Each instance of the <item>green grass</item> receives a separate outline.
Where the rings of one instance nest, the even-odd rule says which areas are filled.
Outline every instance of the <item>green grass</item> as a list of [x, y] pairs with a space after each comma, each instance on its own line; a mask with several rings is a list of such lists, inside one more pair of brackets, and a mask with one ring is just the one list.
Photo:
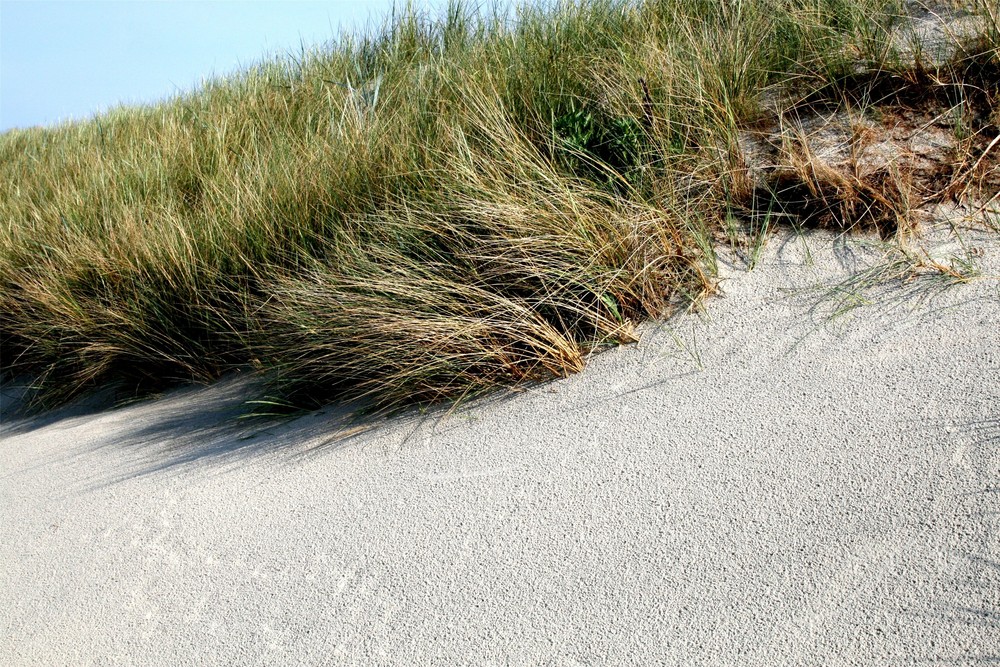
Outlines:
[[[147, 107], [122, 107], [85, 122], [0, 134], [0, 340], [3, 372], [34, 376], [42, 405], [64, 401], [95, 385], [116, 382], [139, 391], [175, 382], [209, 381], [232, 369], [253, 369], [282, 404], [307, 405], [363, 396], [382, 406], [455, 399], [501, 386], [553, 378], [581, 370], [589, 350], [633, 340], [634, 325], [687, 306], [712, 290], [715, 235], [750, 188], [736, 136], [769, 116], [768, 99], [800, 100], [829, 92], [859, 73], [904, 68], [886, 36], [903, 11], [894, 0], [589, 0], [492, 15], [455, 3], [437, 18], [404, 9], [371, 35], [343, 35], [328, 48], [271, 60], [185, 96]], [[997, 22], [992, 3], [978, 3], [986, 22], [977, 57], [997, 60]]]
[[917, 250], [897, 244], [871, 241], [858, 246], [863, 250], [879, 255], [869, 266], [845, 278], [799, 291], [804, 295], [817, 297], [812, 311], [824, 321], [831, 321], [850, 314], [859, 308], [875, 305], [883, 306], [928, 300], [953, 286], [992, 276], [983, 276], [973, 254], [969, 249], [940, 258], [931, 257], [925, 250]]

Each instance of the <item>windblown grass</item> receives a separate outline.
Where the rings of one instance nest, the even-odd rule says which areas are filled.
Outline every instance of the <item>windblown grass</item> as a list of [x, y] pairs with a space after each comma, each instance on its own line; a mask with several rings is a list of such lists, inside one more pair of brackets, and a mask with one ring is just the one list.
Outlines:
[[[208, 381], [231, 369], [252, 368], [272, 383], [272, 392], [297, 406], [365, 395], [381, 406], [456, 398], [496, 387], [566, 375], [581, 369], [588, 350], [632, 340], [634, 324], [692, 303], [711, 290], [714, 234], [756, 196], [738, 135], [793, 105], [836, 91], [869, 72], [890, 76], [907, 69], [890, 37], [905, 8], [895, 0], [588, 0], [491, 14], [453, 3], [440, 18], [405, 9], [370, 35], [344, 35], [328, 48], [275, 59], [156, 106], [117, 109], [86, 122], [0, 135], [0, 339], [3, 372], [35, 375], [43, 404], [62, 401], [95, 384], [116, 381], [141, 390], [167, 382]], [[974, 57], [997, 66], [997, 10], [981, 1], [984, 27]]]

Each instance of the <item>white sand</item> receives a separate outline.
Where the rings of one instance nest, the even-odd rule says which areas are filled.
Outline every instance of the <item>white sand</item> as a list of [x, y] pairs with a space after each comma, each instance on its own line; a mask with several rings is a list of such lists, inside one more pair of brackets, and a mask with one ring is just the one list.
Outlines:
[[[0, 446], [0, 665], [123, 664], [515, 664], [582, 665], [650, 664], [815, 665], [987, 664], [1000, 658], [1000, 282], [990, 277], [941, 292], [939, 281], [919, 281], [875, 294], [875, 303], [829, 322], [818, 294], [785, 291], [843, 277], [874, 259], [856, 240], [809, 235], [813, 264], [803, 263], [803, 238], [771, 243], [762, 266], [750, 273], [733, 272], [703, 317], [688, 314], [646, 334], [640, 344], [596, 356], [582, 375], [455, 412], [400, 417], [340, 440], [332, 410], [259, 432], [246, 424], [226, 425], [241, 392], [239, 383], [179, 392], [157, 401], [90, 415], [57, 414], [31, 423], [5, 418]], [[987, 274], [1000, 275], [1000, 243], [969, 238]]]

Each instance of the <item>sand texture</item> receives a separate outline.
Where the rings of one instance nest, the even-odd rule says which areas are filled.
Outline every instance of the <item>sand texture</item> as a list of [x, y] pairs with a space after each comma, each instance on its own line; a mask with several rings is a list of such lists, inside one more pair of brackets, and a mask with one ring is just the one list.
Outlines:
[[919, 270], [909, 280], [880, 286], [857, 277], [891, 260], [872, 238], [811, 233], [773, 239], [754, 270], [725, 266], [721, 294], [704, 309], [646, 329], [639, 344], [593, 356], [587, 370], [572, 378], [462, 407], [348, 424], [332, 409], [275, 426], [233, 420], [245, 390], [237, 380], [112, 410], [71, 409], [33, 419], [14, 418], [8, 395], [0, 445], [0, 665], [126, 664], [809, 665], [992, 664], [1000, 660], [1000, 287], [1000, 241], [968, 231], [919, 240], [933, 261], [971, 260], [983, 277], [951, 287], [934, 271]]

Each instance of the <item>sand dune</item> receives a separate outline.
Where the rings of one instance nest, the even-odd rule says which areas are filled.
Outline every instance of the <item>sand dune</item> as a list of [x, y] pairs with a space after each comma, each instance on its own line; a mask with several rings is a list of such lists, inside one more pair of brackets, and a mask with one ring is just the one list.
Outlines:
[[[753, 272], [727, 267], [722, 297], [708, 301], [705, 314], [688, 314], [647, 330], [640, 344], [597, 355], [580, 376], [457, 409], [351, 424], [330, 410], [276, 426], [233, 422], [245, 389], [237, 380], [104, 412], [66, 411], [30, 421], [4, 416], [0, 457], [0, 665], [105, 664], [543, 664], [547, 665], [696, 664], [770, 665], [985, 664], [1000, 660], [1000, 286], [1000, 243], [967, 231], [960, 241], [944, 232], [923, 242], [937, 260], [969, 255], [985, 276], [952, 288], [932, 272], [899, 285], [847, 290], [847, 279], [886, 261], [870, 239], [813, 233], [774, 240]], [[831, 315], [864, 298], [868, 305]]]

